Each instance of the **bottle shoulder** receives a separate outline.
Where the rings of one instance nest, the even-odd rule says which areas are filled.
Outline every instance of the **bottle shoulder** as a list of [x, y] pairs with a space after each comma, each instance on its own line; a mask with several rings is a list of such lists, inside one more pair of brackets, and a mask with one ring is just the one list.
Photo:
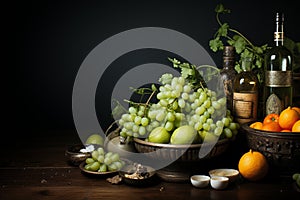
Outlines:
[[266, 52], [266, 56], [268, 57], [269, 56], [275, 55], [288, 56], [292, 56], [292, 53], [284, 46], [275, 46], [273, 47]]

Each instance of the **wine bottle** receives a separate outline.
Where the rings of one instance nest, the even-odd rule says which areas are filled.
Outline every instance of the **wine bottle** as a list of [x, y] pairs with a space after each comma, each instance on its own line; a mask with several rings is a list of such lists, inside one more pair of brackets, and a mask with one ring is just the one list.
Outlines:
[[241, 124], [249, 122], [256, 121], [257, 119], [258, 94], [258, 88], [259, 84], [257, 76], [251, 71], [251, 68], [253, 60], [251, 57], [246, 57], [241, 59], [242, 61], [241, 66], [243, 71], [236, 75], [234, 80], [233, 101], [233, 114], [237, 122]]
[[223, 52], [223, 67], [221, 71], [220, 72], [221, 77], [224, 89], [225, 97], [226, 95], [227, 109], [230, 110], [232, 113], [233, 109], [233, 82], [236, 75], [237, 74], [234, 68], [235, 64], [235, 48], [232, 46], [225, 46]]
[[275, 113], [279, 114], [282, 110], [292, 105], [292, 54], [287, 48], [283, 46], [284, 38], [284, 29], [283, 31], [284, 23], [284, 15], [276, 12], [276, 28], [274, 34], [274, 38], [275, 46], [266, 53], [265, 60], [265, 75], [264, 98], [264, 104], [265, 102], [264, 111], [265, 114]]

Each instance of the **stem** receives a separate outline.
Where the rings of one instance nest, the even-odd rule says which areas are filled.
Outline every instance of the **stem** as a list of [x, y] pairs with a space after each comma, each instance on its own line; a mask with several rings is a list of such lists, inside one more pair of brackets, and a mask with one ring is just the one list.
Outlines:
[[254, 45], [243, 35], [238, 31], [234, 29], [229, 28], [229, 31], [233, 32], [237, 34], [243, 38], [253, 49], [254, 47]]

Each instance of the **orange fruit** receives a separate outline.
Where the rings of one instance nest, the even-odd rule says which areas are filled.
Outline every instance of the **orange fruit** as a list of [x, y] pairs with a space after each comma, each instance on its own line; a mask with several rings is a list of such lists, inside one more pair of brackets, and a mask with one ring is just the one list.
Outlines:
[[290, 107], [288, 107], [280, 113], [278, 122], [279, 122], [280, 127], [283, 129], [287, 129], [292, 130], [293, 124], [300, 119], [298, 112]]
[[299, 120], [295, 122], [292, 128], [292, 132], [300, 132], [300, 120]]
[[263, 123], [261, 122], [255, 122], [251, 124], [250, 123], [250, 128], [261, 130], [261, 129], [263, 125]]
[[263, 124], [266, 124], [270, 122], [278, 122], [279, 118], [279, 115], [275, 113], [270, 113], [272, 114], [268, 114], [265, 118], [264, 117]]
[[273, 132], [280, 132], [282, 130], [278, 122], [273, 121], [265, 124], [263, 124], [263, 125], [261, 129], [261, 130]]
[[282, 130], [280, 131], [282, 132], [291, 132], [291, 130], [284, 129]]
[[239, 171], [242, 176], [246, 179], [252, 181], [257, 181], [262, 179], [267, 175], [269, 167], [265, 156], [261, 153], [257, 151], [252, 151], [250, 148], [250, 151], [242, 155], [242, 156], [239, 161], [238, 166]]
[[298, 107], [294, 107], [296, 106], [292, 107], [292, 109], [297, 111], [300, 116], [300, 108]]

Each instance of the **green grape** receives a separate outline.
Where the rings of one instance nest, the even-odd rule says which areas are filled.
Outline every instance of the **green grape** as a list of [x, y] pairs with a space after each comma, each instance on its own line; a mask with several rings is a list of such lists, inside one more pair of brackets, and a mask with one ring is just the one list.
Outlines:
[[175, 110], [177, 110], [178, 106], [178, 102], [176, 101], [174, 101], [172, 105], [172, 109]]
[[115, 162], [119, 160], [120, 158], [118, 153], [114, 153], [110, 156], [111, 162]]
[[139, 128], [139, 126], [135, 124], [134, 126], [133, 124], [132, 130], [134, 133], [138, 132]]
[[218, 110], [219, 109], [221, 108], [221, 104], [219, 102], [215, 101], [213, 101], [212, 104], [213, 108]]
[[179, 99], [178, 101], [178, 105], [180, 108], [184, 108], [186, 104], [184, 99]]
[[208, 99], [204, 101], [203, 106], [208, 109], [211, 105], [211, 103], [210, 99]]
[[138, 130], [140, 136], [141, 134], [142, 136], [146, 134], [147, 132], [145, 127], [144, 126], [140, 126], [142, 127], [139, 127], [139, 132]]
[[172, 112], [168, 112], [166, 118], [167, 116], [167, 120], [171, 122], [175, 121], [176, 117]]
[[104, 148], [103, 147], [99, 147], [97, 150], [99, 154], [100, 155], [104, 155], [105, 153]]
[[227, 138], [231, 138], [233, 134], [230, 128], [227, 128], [223, 129], [223, 131], [225, 135]]
[[160, 122], [164, 120], [165, 116], [165, 115], [164, 111], [160, 111], [156, 116], [156, 120]]
[[195, 112], [197, 115], [201, 115], [205, 112], [206, 108], [205, 110], [204, 106], [199, 106], [201, 107], [197, 107], [195, 110]]
[[139, 110], [137, 114], [138, 116], [143, 117], [144, 113], [144, 111], [140, 110]]
[[128, 107], [130, 108], [128, 110], [130, 114], [136, 114], [137, 112], [136, 108], [132, 107]]
[[108, 170], [111, 171], [116, 171], [118, 169], [116, 165], [114, 164], [116, 163], [110, 163], [112, 164], [108, 165]]
[[98, 172], [107, 172], [107, 165], [105, 164], [101, 164], [99, 168]]
[[230, 121], [227, 117], [224, 117], [222, 120], [223, 123], [225, 127], [229, 127]]
[[148, 117], [151, 119], [155, 119], [157, 112], [155, 111], [149, 111], [148, 113]]
[[184, 100], [188, 100], [189, 98], [189, 94], [185, 92], [184, 91], [181, 95], [181, 98]]
[[100, 163], [104, 163], [104, 159], [106, 157], [103, 155], [99, 155], [97, 159]]
[[210, 129], [210, 125], [207, 123], [203, 123], [203, 129], [207, 131], [211, 130]]
[[121, 136], [125, 138], [127, 137], [127, 133], [122, 131], [120, 132], [120, 136]]
[[174, 127], [173, 122], [168, 121], [165, 125], [166, 126], [164, 126], [167, 131], [171, 131]]
[[94, 159], [96, 162], [99, 155], [99, 152], [94, 150], [93, 152], [92, 150], [92, 154], [91, 154], [93, 159]]
[[164, 107], [165, 107], [170, 103], [165, 99], [161, 99], [159, 102], [160, 105]]
[[97, 171], [99, 169], [100, 165], [100, 163], [99, 162], [95, 162], [90, 165], [90, 169], [89, 170], [93, 171]]
[[141, 124], [141, 120], [142, 118], [140, 116], [136, 116], [134, 120], [134, 122], [136, 125], [140, 125]]
[[238, 126], [237, 123], [233, 122], [232, 121], [229, 125], [229, 129], [233, 130], [237, 130]]
[[178, 84], [183, 85], [185, 84], [185, 78], [181, 76], [181, 77], [178, 78]]
[[194, 129], [198, 131], [202, 129], [202, 127], [203, 127], [201, 122], [196, 122], [194, 126]]
[[85, 164], [90, 164], [96, 161], [92, 158], [87, 158], [85, 162], [87, 163]]
[[119, 170], [123, 167], [123, 163], [121, 161], [117, 161], [113, 163], [117, 168], [117, 170]]
[[113, 162], [112, 161], [110, 157], [106, 157], [105, 155], [104, 163], [107, 165], [109, 165]]
[[190, 93], [191, 91], [191, 86], [190, 85], [186, 85], [183, 87], [183, 91], [186, 93]]
[[109, 157], [113, 155], [113, 152], [108, 152], [105, 154], [105, 158]]
[[207, 98], [207, 94], [205, 92], [201, 92], [200, 97], [199, 95], [199, 100], [201, 103], [205, 102]]
[[90, 171], [91, 169], [90, 168], [92, 164], [92, 163], [88, 164], [87, 164], [83, 167], [87, 170]]
[[158, 100], [162, 100], [162, 99], [166, 98], [166, 96], [164, 92], [159, 92], [156, 96]]
[[216, 110], [212, 107], [210, 107], [207, 109], [208, 113], [212, 115], [215, 111]]
[[214, 134], [217, 136], [220, 136], [222, 134], [223, 130], [223, 128], [217, 126], [214, 130]]
[[149, 123], [149, 119], [147, 117], [143, 117], [141, 120], [141, 125], [143, 126], [147, 126]]
[[134, 123], [132, 122], [127, 122], [124, 124], [124, 128], [126, 128], [128, 130], [132, 130]]
[[217, 127], [219, 127], [223, 129], [224, 125], [225, 124], [221, 121], [219, 119], [216, 123]]
[[210, 123], [210, 131], [214, 131], [216, 128], [217, 127], [216, 124], [212, 123], [211, 125]]
[[206, 120], [206, 123], [210, 125], [213, 124], [213, 119], [209, 118]]

